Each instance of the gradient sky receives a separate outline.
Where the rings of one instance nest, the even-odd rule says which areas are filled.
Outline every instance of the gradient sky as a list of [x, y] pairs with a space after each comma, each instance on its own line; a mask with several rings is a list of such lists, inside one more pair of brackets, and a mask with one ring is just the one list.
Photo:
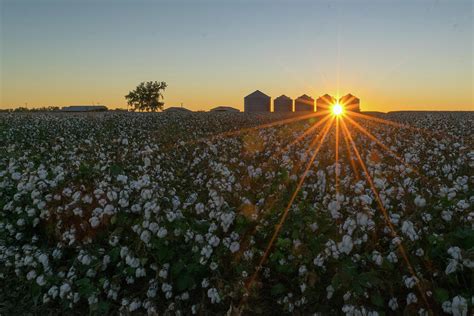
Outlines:
[[474, 110], [473, 2], [469, 0], [431, 1], [354, 1], [226, 1], [140, 1], [102, 0], [92, 1], [0, 0], [1, 21], [0, 40], [0, 107], [64, 105], [101, 103], [111, 108], [127, 106], [124, 96], [140, 82], [149, 80], [166, 81], [165, 106], [183, 105], [194, 110], [205, 110], [218, 105], [230, 105], [243, 109], [243, 97], [258, 88], [273, 97], [285, 94], [294, 98], [304, 93], [316, 97], [325, 93], [342, 95], [349, 92], [360, 97], [362, 110]]

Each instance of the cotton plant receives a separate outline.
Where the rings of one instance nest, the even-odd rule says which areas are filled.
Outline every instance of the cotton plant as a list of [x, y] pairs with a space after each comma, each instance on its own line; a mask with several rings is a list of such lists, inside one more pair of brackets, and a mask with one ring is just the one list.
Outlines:
[[[474, 155], [469, 131], [474, 128], [472, 114], [456, 114], [452, 116], [389, 114], [388, 119], [420, 128], [412, 130], [360, 120], [361, 124], [394, 152], [396, 157], [351, 127], [351, 132], [373, 182], [373, 187], [352, 153], [355, 170], [341, 138], [339, 162], [335, 163], [334, 128], [328, 132], [327, 139], [308, 171], [299, 191], [290, 207], [288, 203], [312, 155], [307, 150], [319, 130], [305, 136], [297, 143], [291, 143], [315, 122], [307, 120], [261, 128], [255, 126], [276, 121], [281, 117], [197, 113], [190, 116], [123, 113], [103, 113], [92, 117], [74, 116], [3, 114], [0, 118], [0, 264], [0, 279], [10, 291], [38, 302], [43, 313], [106, 313], [193, 314], [210, 312], [221, 314], [242, 302], [246, 312], [273, 310], [279, 313], [373, 315], [389, 310], [395, 313], [469, 315], [473, 307], [471, 287], [464, 282], [474, 266], [470, 243], [474, 224], [472, 178]], [[281, 216], [288, 207], [288, 216], [280, 227]], [[0, 294], [0, 300], [12, 300], [7, 294]], [[281, 228], [270, 246], [276, 227]], [[260, 267], [260, 260], [266, 253], [267, 258]]]

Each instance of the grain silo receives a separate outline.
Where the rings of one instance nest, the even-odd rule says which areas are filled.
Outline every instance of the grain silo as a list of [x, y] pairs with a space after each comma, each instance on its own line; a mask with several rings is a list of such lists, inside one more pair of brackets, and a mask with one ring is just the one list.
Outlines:
[[274, 112], [293, 112], [293, 100], [287, 96], [286, 95], [282, 95], [274, 99]]
[[271, 97], [258, 90], [256, 90], [256, 91], [244, 97], [244, 112], [270, 112], [271, 108]]
[[309, 96], [305, 94], [296, 99], [295, 102], [295, 112], [314, 112], [314, 99]]
[[335, 104], [337, 100], [333, 97], [327, 94], [325, 94], [317, 99], [316, 104], [316, 108], [317, 112], [324, 111], [329, 111], [330, 108]]
[[355, 112], [360, 112], [360, 99], [356, 97], [351, 94], [347, 94], [339, 99], [339, 104], [343, 106], [345, 110]]

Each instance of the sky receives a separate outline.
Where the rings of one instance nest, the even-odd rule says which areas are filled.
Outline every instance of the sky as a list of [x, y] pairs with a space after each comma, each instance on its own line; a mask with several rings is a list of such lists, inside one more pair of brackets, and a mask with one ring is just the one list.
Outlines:
[[125, 95], [143, 81], [165, 81], [169, 85], [164, 94], [165, 107], [182, 105], [193, 110], [206, 110], [219, 105], [233, 106], [243, 110], [243, 97], [257, 89], [275, 98], [282, 94], [295, 98], [303, 94], [317, 97], [326, 93], [334, 95], [354, 94], [361, 99], [361, 109], [367, 111], [423, 110], [474, 110], [474, 18], [473, 1], [455, 0], [302, 1], [196, 0], [181, 1], [67, 0], [0, 0], [0, 108], [79, 105], [101, 103], [111, 108], [126, 107]]

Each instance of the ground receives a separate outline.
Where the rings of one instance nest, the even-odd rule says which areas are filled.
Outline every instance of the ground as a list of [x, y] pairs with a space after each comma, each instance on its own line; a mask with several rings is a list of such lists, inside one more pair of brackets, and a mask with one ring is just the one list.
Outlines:
[[474, 151], [473, 146], [474, 114], [470, 112], [403, 112], [386, 114], [354, 115], [340, 119], [315, 115], [301, 117], [272, 114], [248, 115], [241, 113], [109, 113], [88, 114], [14, 113], [0, 114], [0, 279], [6, 291], [0, 292], [0, 314], [88, 313], [187, 314], [314, 314], [380, 315], [387, 314], [443, 314], [466, 315], [473, 308], [474, 226]]

